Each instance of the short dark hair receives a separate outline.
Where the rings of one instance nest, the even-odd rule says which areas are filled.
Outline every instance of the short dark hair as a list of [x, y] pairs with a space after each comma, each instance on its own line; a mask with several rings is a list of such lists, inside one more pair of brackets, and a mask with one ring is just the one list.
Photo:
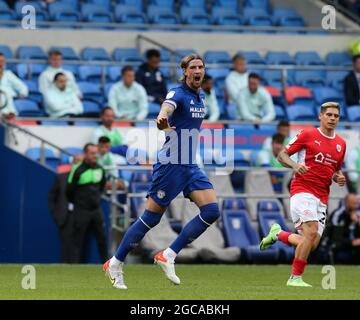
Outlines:
[[65, 76], [65, 74], [61, 72], [59, 72], [55, 74], [53, 82], [54, 80], [54, 82], [57, 81], [60, 76]]
[[237, 60], [242, 60], [246, 61], [246, 58], [242, 55], [238, 53], [234, 55], [232, 59], [233, 63], [234, 62]]
[[289, 121], [285, 120], [282, 120], [277, 124], [277, 128], [282, 127], [289, 127], [290, 125]]
[[150, 49], [146, 51], [146, 58], [149, 59], [153, 57], [160, 58], [161, 56], [160, 51], [156, 49]]
[[354, 63], [358, 60], [356, 59], [360, 59], [360, 54], [357, 54], [353, 56], [352, 59], [353, 63]]
[[208, 74], [205, 74], [203, 80], [203, 82], [206, 82], [210, 80], [213, 80], [213, 77]]
[[111, 143], [111, 141], [108, 137], [104, 136], [102, 136], [98, 139], [98, 143], [100, 144], [104, 144]]
[[321, 113], [325, 113], [328, 108], [336, 108], [339, 112], [340, 114], [340, 107], [339, 103], [335, 102], [326, 102], [322, 104], [320, 110]]
[[258, 73], [252, 72], [251, 72], [248, 77], [249, 79], [253, 78], [254, 79], [258, 79], [260, 82], [261, 78], [260, 75]]
[[88, 148], [92, 147], [96, 147], [97, 146], [93, 143], [89, 143], [85, 144], [85, 145], [83, 149], [83, 152], [86, 153], [88, 149]]
[[55, 55], [56, 56], [62, 56], [62, 53], [58, 50], [50, 50], [48, 54], [49, 58], [50, 57]]
[[272, 138], [272, 143], [275, 143], [284, 144], [285, 138], [284, 136], [278, 133], [277, 133], [273, 135]]
[[107, 106], [103, 108], [100, 112], [100, 116], [104, 115], [107, 110], [112, 110], [113, 112], [113, 109], [109, 106]]
[[130, 65], [126, 65], [122, 68], [121, 73], [122, 77], [126, 72], [130, 71], [134, 71], [134, 68]]

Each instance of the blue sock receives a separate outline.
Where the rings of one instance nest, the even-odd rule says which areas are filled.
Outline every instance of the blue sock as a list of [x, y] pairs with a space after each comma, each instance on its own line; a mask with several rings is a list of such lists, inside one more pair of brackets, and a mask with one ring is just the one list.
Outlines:
[[148, 231], [159, 223], [161, 219], [162, 215], [161, 213], [149, 211], [150, 210], [145, 210], [143, 214], [126, 232], [115, 254], [116, 259], [120, 261], [124, 262], [125, 259], [130, 250], [137, 246], [138, 244]]
[[181, 232], [175, 240], [170, 246], [170, 247], [175, 253], [179, 253], [181, 249], [183, 249], [186, 245], [190, 243], [200, 236], [211, 224], [217, 220], [220, 215], [218, 205], [217, 203], [210, 203], [201, 207], [200, 208], [200, 214], [195, 217], [185, 225]]

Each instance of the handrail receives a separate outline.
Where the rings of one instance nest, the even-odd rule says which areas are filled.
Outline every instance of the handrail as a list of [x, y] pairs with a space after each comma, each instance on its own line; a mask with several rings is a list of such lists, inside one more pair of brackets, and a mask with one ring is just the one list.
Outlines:
[[137, 49], [141, 52], [141, 40], [143, 40], [161, 48], [166, 50], [172, 55], [182, 58], [183, 56], [171, 48], [155, 40], [141, 34], [138, 34], [136, 38]]
[[[35, 26], [49, 26], [78, 28], [90, 27], [106, 28], [106, 31], [111, 31], [111, 28], [127, 29], [154, 29], [152, 28], [167, 30], [198, 30], [199, 32], [203, 32], [203, 30], [240, 31], [281, 31], [285, 32], [290, 31], [309, 32], [320, 32], [326, 34], [350, 34], [359, 32], [358, 28], [347, 27], [325, 30], [320, 27], [300, 27], [296, 26], [292, 27], [286, 26], [255, 26], [241, 25], [237, 26], [219, 25], [202, 25], [180, 24], [167, 24], [135, 23], [108, 23], [86, 22], [75, 22], [53, 21], [37, 21]], [[10, 20], [6, 21], [0, 21], [0, 25], [8, 26], [9, 25], [21, 25], [21, 20]], [[95, 31], [92, 28], [91, 31]]]

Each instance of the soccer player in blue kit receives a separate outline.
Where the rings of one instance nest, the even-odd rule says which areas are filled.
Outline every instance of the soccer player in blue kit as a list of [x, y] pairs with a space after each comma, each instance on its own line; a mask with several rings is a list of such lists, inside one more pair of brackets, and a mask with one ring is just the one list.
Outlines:
[[[200, 213], [186, 224], [179, 235], [169, 247], [155, 255], [154, 262], [162, 268], [167, 278], [175, 284], [179, 285], [180, 281], [175, 272], [174, 262], [177, 255], [185, 246], [196, 239], [213, 223], [217, 220], [220, 214], [216, 195], [212, 185], [206, 176], [196, 164], [196, 148], [201, 124], [205, 114], [204, 97], [200, 92], [205, 70], [205, 65], [201, 55], [191, 54], [183, 58], [180, 65], [183, 71], [182, 84], [170, 90], [167, 95], [156, 120], [158, 129], [165, 131], [166, 140], [158, 155], [158, 161], [154, 166], [151, 185], [147, 193], [146, 210], [127, 231], [113, 257], [104, 264], [103, 268], [109, 277], [114, 287], [120, 289], [127, 289], [123, 275], [123, 266], [127, 253], [138, 244], [148, 231], [154, 227], [160, 222], [162, 215], [172, 200], [181, 192], [199, 207]], [[189, 135], [188, 132], [195, 133], [194, 135]]]

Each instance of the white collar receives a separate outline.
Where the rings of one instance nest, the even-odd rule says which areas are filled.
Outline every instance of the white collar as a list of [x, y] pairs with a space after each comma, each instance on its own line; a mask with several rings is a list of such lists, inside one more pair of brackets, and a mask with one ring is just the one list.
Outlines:
[[320, 134], [329, 139], [334, 139], [336, 135], [335, 131], [334, 130], [334, 135], [331, 137], [324, 134], [320, 129], [321, 128], [317, 128], [320, 133]]

